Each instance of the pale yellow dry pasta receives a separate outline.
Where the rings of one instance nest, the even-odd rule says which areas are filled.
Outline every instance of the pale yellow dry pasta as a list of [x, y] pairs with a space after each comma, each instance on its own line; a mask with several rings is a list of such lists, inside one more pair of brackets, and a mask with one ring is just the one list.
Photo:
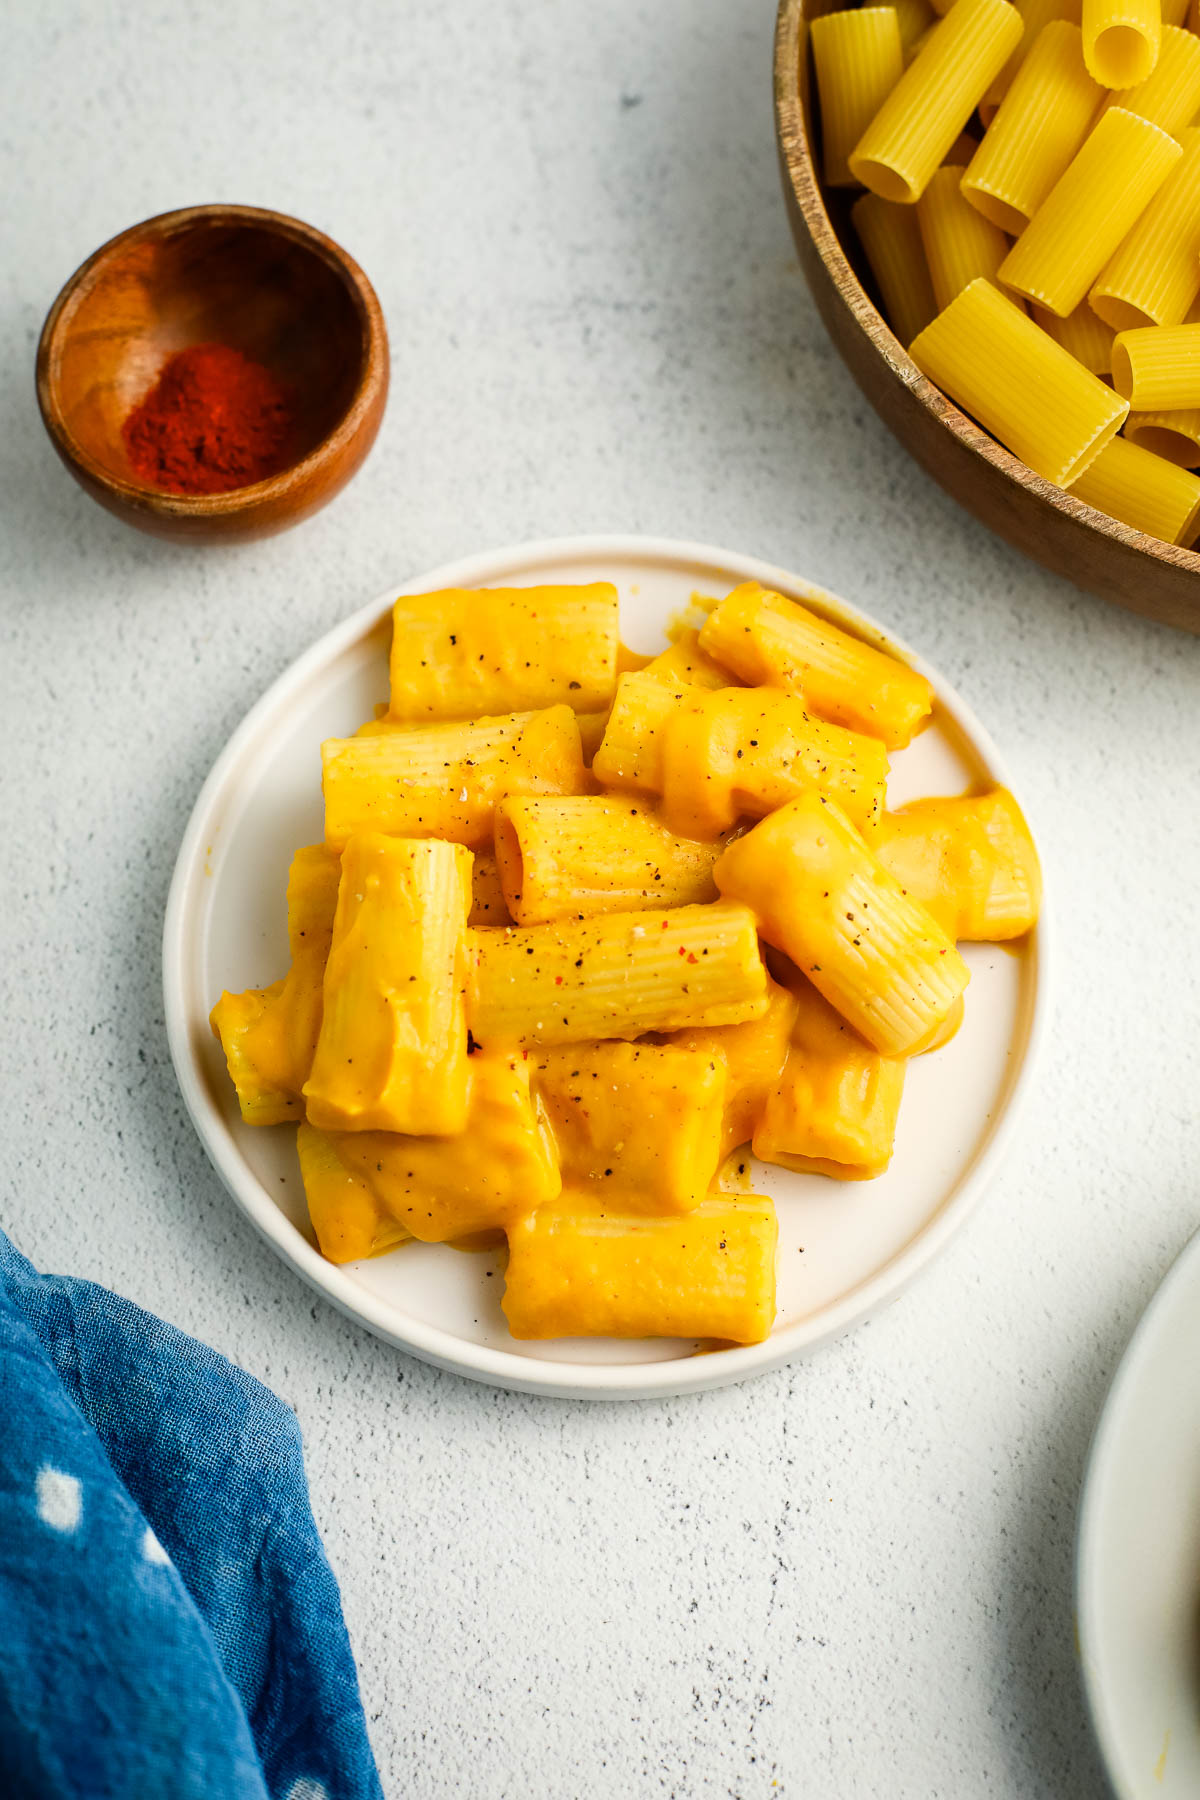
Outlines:
[[1119, 429], [1129, 406], [1071, 356], [990, 283], [981, 279], [968, 286], [910, 347], [910, 355], [926, 375], [1037, 473], [1060, 486], [1069, 486]]
[[1161, 13], [1164, 31], [1168, 26], [1185, 27], [1189, 8], [1188, 0], [1162, 0]]
[[1009, 249], [1007, 236], [967, 201], [960, 188], [964, 167], [948, 163], [936, 171], [915, 209], [936, 304], [940, 311], [977, 276], [992, 280]]
[[906, 50], [936, 23], [936, 15], [927, 0], [896, 0], [895, 7], [902, 48]]
[[1200, 324], [1185, 324], [1169, 327], [1143, 327], [1118, 333], [1113, 344], [1113, 384], [1116, 391], [1139, 411], [1173, 411], [1200, 407]]
[[1200, 468], [1200, 408], [1169, 412], [1129, 413], [1124, 434], [1129, 441], [1183, 468]]
[[1104, 113], [1001, 265], [1000, 279], [1011, 288], [1062, 317], [1074, 310], [1183, 155], [1180, 145], [1157, 126], [1116, 106]]
[[907, 345], [934, 317], [937, 310], [914, 209], [867, 194], [855, 202], [850, 216], [880, 291], [887, 321], [901, 343]]
[[1081, 20], [1082, 0], [1014, 0], [1024, 23], [1024, 36], [999, 74], [993, 81], [978, 108], [984, 127], [989, 127], [1000, 105], [1008, 93], [1020, 69], [1046, 25], [1055, 20], [1063, 19], [1078, 26]]
[[857, 186], [846, 159], [903, 72], [902, 49], [897, 14], [891, 6], [868, 6], [856, 11], [833, 12], [811, 20], [810, 33], [821, 111], [824, 181], [829, 186]]
[[1114, 89], [1128, 88], [1145, 81], [1154, 69], [1159, 55], [1162, 21], [1160, 0], [1083, 0], [1082, 19], [1085, 58], [1089, 71], [1102, 86]]
[[1200, 108], [1200, 40], [1192, 32], [1164, 23], [1159, 57], [1153, 72], [1137, 86], [1113, 93], [1109, 103], [1151, 120], [1173, 136], [1192, 122]]
[[1144, 326], [1176, 326], [1185, 320], [1200, 289], [1200, 130], [1186, 129], [1180, 133], [1183, 156], [1088, 294], [1091, 309], [1117, 331]]
[[1200, 511], [1200, 476], [1171, 462], [1119, 436], [1106, 447], [1074, 485], [1072, 496], [1144, 533], [1171, 543], [1186, 545], [1192, 541]]
[[962, 195], [989, 221], [1012, 235], [1021, 232], [1083, 144], [1102, 99], [1102, 91], [1085, 70], [1079, 27], [1061, 19], [1046, 24], [1029, 52], [963, 178]]
[[916, 202], [977, 104], [1021, 38], [1023, 27], [1019, 13], [1007, 0], [957, 0], [886, 100], [850, 157], [851, 171], [873, 192], [890, 201]]
[[1044, 309], [1035, 307], [1032, 315], [1036, 323], [1088, 370], [1097, 375], [1106, 375], [1111, 373], [1113, 329], [1102, 321], [1085, 301], [1064, 319]]

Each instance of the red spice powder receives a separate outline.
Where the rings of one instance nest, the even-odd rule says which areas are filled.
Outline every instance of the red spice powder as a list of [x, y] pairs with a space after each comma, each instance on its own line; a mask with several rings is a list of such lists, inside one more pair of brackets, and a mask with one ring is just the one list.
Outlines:
[[294, 421], [284, 393], [268, 370], [227, 345], [208, 343], [190, 347], [170, 357], [154, 388], [126, 419], [122, 431], [132, 467], [142, 480], [168, 490], [187, 494], [217, 494], [251, 484], [282, 470]]

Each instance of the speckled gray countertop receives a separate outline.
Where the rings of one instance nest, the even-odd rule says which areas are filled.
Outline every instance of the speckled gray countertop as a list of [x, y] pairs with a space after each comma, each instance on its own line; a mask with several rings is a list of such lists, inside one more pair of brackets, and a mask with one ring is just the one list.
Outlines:
[[[1102, 1787], [1079, 1700], [1071, 1596], [1072, 1532], [1086, 1445], [1110, 1374], [1138, 1313], [1200, 1217], [1197, 1163], [1200, 644], [1089, 599], [1023, 561], [944, 499], [882, 429], [831, 350], [796, 270], [776, 174], [770, 111], [770, 0], [612, 0], [586, 9], [521, 0], [352, 0], [324, 10], [283, 0], [183, 9], [55, 0], [7, 10], [1, 78], [0, 563], [3, 826], [0, 1221], [41, 1266], [94, 1276], [204, 1338], [272, 1385], [300, 1414], [317, 1517], [339, 1577], [386, 1793], [398, 1796], [848, 1800], [1095, 1799]], [[244, 1223], [205, 1160], [180, 1103], [162, 1029], [158, 938], [172, 862], [195, 793], [227, 734], [268, 682], [327, 626], [398, 579], [479, 547], [602, 530], [703, 538], [805, 571], [873, 612], [943, 668], [999, 739], [1041, 826], [1059, 915], [1058, 1014], [1038, 1093], [1002, 1176], [948, 1254], [884, 1315], [804, 1363], [707, 1398], [617, 1407], [549, 1402], [480, 1388], [407, 1360], [315, 1301]], [[31, 368], [39, 323], [61, 281], [103, 238], [156, 210], [221, 197], [298, 212], [345, 242], [375, 280], [392, 330], [393, 397], [376, 453], [346, 495], [294, 534], [237, 551], [183, 551], [138, 537], [100, 512], [59, 470], [36, 419]]]

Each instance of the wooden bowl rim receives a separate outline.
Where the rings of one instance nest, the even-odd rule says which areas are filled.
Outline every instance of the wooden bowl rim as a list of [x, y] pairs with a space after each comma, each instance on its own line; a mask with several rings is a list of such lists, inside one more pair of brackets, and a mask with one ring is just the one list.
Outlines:
[[[250, 513], [265, 502], [275, 503], [343, 453], [380, 408], [388, 387], [389, 361], [387, 330], [378, 296], [358, 263], [330, 237], [298, 218], [269, 209], [229, 203], [209, 203], [171, 210], [137, 222], [100, 245], [67, 279], [48, 311], [40, 336], [36, 362], [36, 392], [42, 419], [62, 458], [115, 498], [137, 508], [164, 516], [215, 520]], [[363, 351], [362, 364], [350, 404], [334, 430], [298, 461], [264, 480], [214, 495], [186, 495], [116, 476], [78, 443], [65, 421], [57, 393], [58, 360], [74, 315], [113, 253], [138, 241], [159, 237], [198, 224], [255, 224], [313, 252], [337, 275], [353, 304], [359, 323]]]
[[810, 236], [858, 327], [893, 375], [914, 393], [926, 410], [974, 454], [1013, 484], [1063, 515], [1154, 560], [1200, 576], [1200, 553], [1173, 545], [1135, 529], [1090, 506], [1040, 476], [963, 412], [920, 371], [869, 297], [844, 252], [821, 193], [800, 97], [799, 77], [800, 29], [806, 0], [779, 0], [775, 44], [774, 77], [777, 136], [792, 190]]

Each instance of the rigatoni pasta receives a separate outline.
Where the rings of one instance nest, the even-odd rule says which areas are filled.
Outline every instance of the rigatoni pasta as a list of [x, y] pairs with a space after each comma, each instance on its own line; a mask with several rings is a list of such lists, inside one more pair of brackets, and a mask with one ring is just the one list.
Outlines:
[[343, 852], [337, 905], [323, 986], [323, 1016], [311, 1072], [303, 1090], [309, 1122], [325, 1130], [455, 1133], [464, 1129], [467, 1104], [467, 1030], [464, 1001], [466, 919], [470, 908], [470, 854], [456, 844], [365, 833], [350, 839]]
[[833, 12], [813, 19], [809, 28], [821, 107], [822, 165], [825, 182], [834, 186], [857, 185], [846, 159], [904, 70], [898, 13], [891, 6], [867, 6], [854, 11]]
[[1200, 41], [1195, 34], [1164, 22], [1160, 52], [1155, 67], [1148, 77], [1137, 85], [1111, 94], [1108, 102], [1152, 121], [1174, 137], [1193, 122], [1200, 108]]
[[957, 0], [871, 121], [849, 159], [850, 171], [862, 184], [885, 200], [913, 203], [920, 198], [937, 167], [966, 124], [975, 107], [1022, 37], [1022, 18], [1008, 0]]
[[776, 686], [803, 696], [810, 709], [824, 720], [881, 740], [890, 750], [906, 745], [931, 715], [934, 697], [930, 682], [907, 665], [851, 635], [795, 601], [753, 582], [740, 585], [712, 611], [700, 634], [700, 647], [752, 685]]
[[1009, 90], [962, 178], [962, 196], [992, 224], [1013, 235], [1022, 231], [1083, 144], [1103, 97], [1084, 65], [1080, 29], [1063, 19], [1047, 23], [1031, 46]]
[[810, 983], [800, 978], [793, 987], [796, 1004], [788, 1056], [778, 1083], [767, 1100], [753, 1137], [753, 1150], [760, 1159], [802, 1172], [820, 1172], [838, 1179], [868, 1180], [885, 1172], [891, 1160], [907, 1064], [905, 1059], [884, 1057], [861, 1037]]
[[1074, 497], [1143, 532], [1168, 542], [1189, 545], [1195, 537], [1200, 510], [1200, 476], [1124, 438], [1117, 438], [1099, 456], [1074, 488]]
[[1068, 488], [1119, 430], [1129, 405], [1087, 370], [990, 283], [980, 279], [966, 288], [911, 346], [912, 359], [923, 372], [1038, 473], [1061, 486]]
[[507, 909], [517, 924], [528, 925], [604, 912], [668, 907], [716, 899], [712, 868], [725, 843], [722, 838], [707, 842], [678, 836], [663, 825], [650, 805], [613, 794], [571, 798], [504, 801], [497, 810], [495, 826], [499, 879]]
[[608, 583], [589, 586], [538, 587], [473, 591], [460, 589], [399, 597], [393, 608], [389, 717], [405, 723], [428, 723], [534, 711], [564, 703], [583, 712], [610, 705], [617, 674], [617, 593]]
[[1115, 331], [1143, 326], [1174, 326], [1184, 322], [1200, 290], [1200, 130], [1189, 128], [1178, 134], [1183, 156], [1098, 278], [1088, 297], [1092, 311]]
[[1090, 72], [1101, 85], [1111, 89], [1127, 89], [1143, 82], [1152, 74], [1159, 56], [1162, 24], [1161, 0], [1082, 0], [1082, 25], [1085, 59]]
[[1112, 373], [1114, 389], [1138, 411], [1167, 411], [1200, 408], [1200, 324], [1184, 324], [1173, 326], [1152, 326], [1120, 331], [1114, 339]]
[[1200, 408], [1168, 412], [1130, 412], [1124, 433], [1127, 440], [1184, 468], [1200, 468]]
[[1025, 935], [1037, 919], [1041, 902], [1041, 872], [1033, 839], [1011, 793], [998, 788], [984, 794], [919, 800], [884, 814], [871, 845], [880, 862], [910, 897], [924, 905], [953, 940], [1003, 941]]
[[664, 910], [601, 915], [522, 928], [474, 931], [470, 935], [469, 1007], [474, 1039], [483, 1044], [549, 1045], [599, 1037], [633, 1039], [649, 1032], [737, 1023], [760, 1016], [767, 1007], [767, 977], [759, 950], [755, 916], [746, 906], [719, 902]]
[[472, 847], [490, 842], [495, 808], [501, 799], [514, 795], [579, 793], [586, 789], [578, 724], [572, 710], [560, 705], [540, 712], [422, 728], [388, 727], [349, 739], [329, 739], [322, 746], [326, 842], [338, 849], [355, 833], [374, 830], [415, 837], [445, 838]]
[[1002, 263], [998, 276], [1005, 285], [1063, 318], [1077, 307], [1112, 255], [1166, 179], [1182, 154], [1179, 144], [1157, 126], [1116, 106], [1104, 113]]
[[936, 170], [915, 208], [937, 308], [941, 310], [975, 278], [994, 279], [1010, 245], [1005, 233], [971, 205], [961, 189], [965, 166], [949, 163]]
[[1114, 332], [1085, 301], [1064, 319], [1035, 305], [1031, 315], [1035, 323], [1087, 370], [1094, 374], [1107, 375], [1111, 373]]
[[937, 308], [914, 208], [882, 199], [874, 194], [863, 194], [851, 208], [851, 220], [881, 294], [889, 323], [902, 344], [908, 345], [936, 314]]
[[1003, 68], [993, 81], [979, 104], [978, 113], [985, 130], [990, 128], [1002, 103], [1010, 91], [1027, 57], [1048, 24], [1061, 19], [1079, 27], [1082, 15], [1082, 0], [1015, 0], [1016, 9], [1020, 13], [1024, 28], [1022, 38]]
[[810, 793], [781, 808], [728, 848], [714, 872], [721, 893], [754, 909], [765, 940], [783, 952], [839, 1012], [881, 1055], [900, 1056], [911, 1053], [941, 1022], [967, 986], [970, 974], [950, 939], [927, 910], [903, 892], [836, 805]]
[[682, 1221], [672, 1217], [651, 1217], [614, 1208], [589, 1193], [567, 1190], [558, 1201], [524, 1218], [508, 1235], [509, 1251], [503, 1307], [511, 1334], [519, 1340], [584, 1335], [642, 1337], [654, 1335], [751, 1343], [768, 1337], [775, 1313], [775, 1264], [779, 1228], [771, 1200], [757, 1196], [712, 1195]]

